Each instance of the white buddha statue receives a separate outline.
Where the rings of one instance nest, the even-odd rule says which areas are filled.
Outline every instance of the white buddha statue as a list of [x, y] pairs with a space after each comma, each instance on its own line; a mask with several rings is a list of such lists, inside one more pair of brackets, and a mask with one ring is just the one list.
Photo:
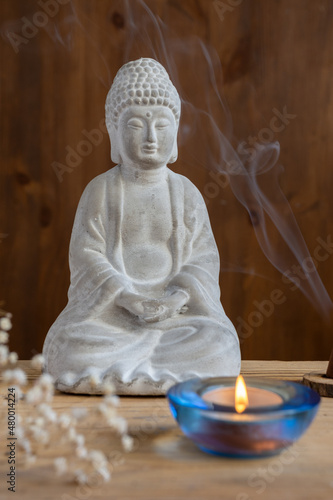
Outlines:
[[93, 372], [102, 381], [112, 381], [118, 394], [162, 395], [174, 383], [197, 376], [237, 376], [240, 369], [240, 353], [237, 335], [220, 302], [219, 275], [219, 256], [203, 198], [195, 186], [186, 178], [170, 170], [167, 165], [177, 160], [177, 136], [180, 114], [180, 98], [165, 69], [153, 59], [141, 59], [125, 64], [117, 74], [106, 99], [106, 122], [111, 140], [111, 158], [117, 165], [91, 181], [84, 191], [77, 210], [70, 245], [71, 282], [68, 294], [68, 304], [48, 332], [43, 351], [46, 361], [46, 369], [55, 379], [58, 390], [74, 393], [99, 393], [99, 386], [92, 388], [88, 380]]

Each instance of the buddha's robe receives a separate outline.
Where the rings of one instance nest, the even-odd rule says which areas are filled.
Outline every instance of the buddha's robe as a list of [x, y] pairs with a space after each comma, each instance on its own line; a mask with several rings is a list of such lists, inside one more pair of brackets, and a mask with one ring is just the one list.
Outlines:
[[[73, 228], [70, 246], [71, 283], [68, 294], [68, 303], [47, 334], [43, 351], [46, 361], [46, 370], [55, 378], [57, 387], [65, 392], [93, 393], [88, 381], [90, 373], [97, 373], [102, 380], [110, 379], [115, 384], [118, 394], [163, 394], [173, 383], [197, 376], [236, 376], [240, 369], [240, 355], [238, 337], [220, 302], [219, 276], [219, 255], [212, 232], [206, 207], [199, 191], [188, 179], [167, 169], [164, 187], [161, 193], [157, 212], [164, 208], [162, 231], [151, 215], [150, 219], [153, 230], [144, 232], [147, 248], [146, 257], [141, 252], [142, 268], [134, 250], [138, 236], [134, 233], [130, 210], [125, 206], [126, 196], [135, 196], [135, 185], [128, 186], [119, 165], [92, 180], [85, 190], [79, 204]], [[187, 306], [173, 317], [149, 324], [116, 304], [116, 297], [124, 290], [144, 295], [152, 299], [162, 298], [169, 290], [186, 290], [189, 296]], [[149, 275], [149, 259], [154, 271]], [[144, 190], [142, 185], [136, 189]]]

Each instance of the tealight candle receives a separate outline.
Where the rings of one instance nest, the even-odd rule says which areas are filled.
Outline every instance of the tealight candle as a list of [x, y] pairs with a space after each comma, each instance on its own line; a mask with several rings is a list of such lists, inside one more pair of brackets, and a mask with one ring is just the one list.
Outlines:
[[203, 394], [203, 399], [206, 401], [225, 406], [234, 406], [238, 414], [241, 413], [247, 408], [257, 408], [269, 406], [275, 406], [283, 403], [283, 398], [276, 393], [268, 390], [254, 387], [247, 388], [243, 377], [240, 375], [236, 381], [235, 387], [227, 387], [214, 389]]
[[320, 396], [310, 388], [293, 382], [254, 378], [246, 378], [246, 385], [243, 379], [238, 377], [236, 389], [236, 379], [232, 377], [222, 377], [209, 379], [193, 379], [173, 386], [167, 394], [171, 410], [181, 429], [198, 447], [204, 451], [225, 456], [238, 457], [258, 457], [277, 453], [297, 440], [305, 431], [313, 420], [319, 406]]

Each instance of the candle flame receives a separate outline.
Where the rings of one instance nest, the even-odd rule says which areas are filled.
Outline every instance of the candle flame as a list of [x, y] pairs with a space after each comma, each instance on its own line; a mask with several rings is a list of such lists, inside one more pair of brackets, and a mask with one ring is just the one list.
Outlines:
[[237, 378], [236, 382], [235, 391], [235, 408], [237, 412], [238, 413], [242, 413], [247, 408], [248, 404], [249, 404], [247, 391], [246, 386], [244, 379], [240, 374]]

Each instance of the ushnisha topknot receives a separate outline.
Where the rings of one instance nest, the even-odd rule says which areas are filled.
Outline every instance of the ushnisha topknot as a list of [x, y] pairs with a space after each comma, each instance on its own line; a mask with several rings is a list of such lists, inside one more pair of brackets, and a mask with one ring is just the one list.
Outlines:
[[112, 124], [117, 125], [120, 114], [123, 110], [132, 105], [162, 105], [170, 108], [174, 115], [177, 123], [179, 123], [181, 103], [178, 93], [171, 81], [168, 74], [165, 69], [160, 63], [153, 59], [147, 58], [143, 58], [129, 62], [122, 66], [117, 73], [106, 99], [106, 123], [108, 130]]

